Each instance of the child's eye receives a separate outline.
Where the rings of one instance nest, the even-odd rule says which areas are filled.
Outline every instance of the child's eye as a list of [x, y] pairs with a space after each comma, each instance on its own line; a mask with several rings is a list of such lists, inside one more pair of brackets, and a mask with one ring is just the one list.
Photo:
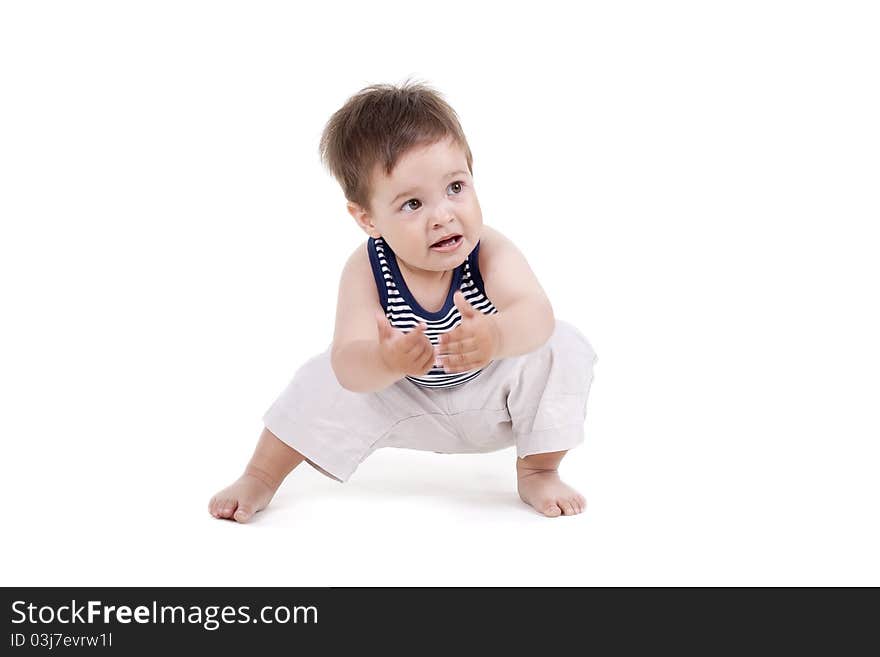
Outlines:
[[[418, 207], [414, 207], [409, 204], [413, 203], [413, 202], [421, 204], [421, 202], [417, 199], [414, 198], [407, 201], [401, 206], [401, 210], [406, 210], [407, 208], [413, 210], [418, 209]], [[465, 185], [464, 181], [455, 181], [450, 183], [449, 187], [458, 186], [458, 191], [454, 191], [456, 196], [462, 192]]]

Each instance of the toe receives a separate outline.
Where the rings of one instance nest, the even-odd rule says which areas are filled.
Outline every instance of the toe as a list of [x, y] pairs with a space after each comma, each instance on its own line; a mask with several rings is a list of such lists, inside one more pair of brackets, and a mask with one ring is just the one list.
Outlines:
[[236, 521], [240, 523], [244, 523], [249, 521], [253, 515], [253, 508], [249, 505], [244, 504], [240, 504], [235, 512], [233, 517]]
[[224, 499], [219, 505], [219, 516], [223, 518], [231, 518], [237, 504], [236, 500], [230, 499]]
[[569, 516], [574, 514], [574, 509], [570, 501], [566, 499], [564, 500], [560, 500], [558, 503], [563, 512], [563, 514]]
[[553, 501], [541, 506], [541, 512], [545, 515], [549, 517], [556, 517], [561, 514], [561, 510], [557, 503]]

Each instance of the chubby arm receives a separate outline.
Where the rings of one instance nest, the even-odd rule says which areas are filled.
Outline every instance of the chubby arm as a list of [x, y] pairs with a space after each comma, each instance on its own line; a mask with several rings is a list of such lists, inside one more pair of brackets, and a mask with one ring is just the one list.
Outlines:
[[555, 328], [555, 317], [549, 300], [522, 253], [511, 241], [499, 232], [484, 225], [480, 244], [479, 265], [486, 293], [498, 311], [495, 315], [486, 316], [496, 324], [499, 344], [494, 355], [497, 359], [525, 354], [538, 348], [548, 340]]
[[392, 371], [381, 357], [379, 336], [375, 313], [382, 311], [365, 246], [361, 245], [350, 257], [345, 266], [340, 279], [337, 306], [335, 328], [331, 354], [331, 365], [338, 381], [343, 388], [355, 392], [371, 392], [383, 389], [403, 377], [404, 373]]

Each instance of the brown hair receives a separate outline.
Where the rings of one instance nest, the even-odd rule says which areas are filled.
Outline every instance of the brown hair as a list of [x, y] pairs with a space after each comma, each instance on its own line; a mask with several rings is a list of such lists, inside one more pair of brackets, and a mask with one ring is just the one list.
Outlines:
[[450, 136], [465, 152], [469, 171], [473, 174], [471, 152], [456, 114], [439, 93], [423, 83], [407, 81], [400, 86], [385, 84], [372, 85], [351, 96], [341, 108], [334, 113], [324, 128], [319, 149], [322, 161], [341, 186], [347, 200], [370, 209], [370, 177], [377, 163], [384, 167], [385, 175], [390, 175], [400, 158], [412, 147], [432, 144]]

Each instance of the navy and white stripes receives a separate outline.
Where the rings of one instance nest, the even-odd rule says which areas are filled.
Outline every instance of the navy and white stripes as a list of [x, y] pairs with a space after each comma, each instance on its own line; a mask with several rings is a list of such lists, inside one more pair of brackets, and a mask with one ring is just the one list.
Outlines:
[[[498, 311], [484, 293], [484, 288], [478, 265], [479, 242], [463, 264], [455, 269], [449, 291], [443, 306], [439, 311], [431, 312], [422, 308], [409, 291], [398, 266], [395, 254], [382, 238], [369, 238], [367, 246], [380, 300], [391, 325], [406, 333], [423, 321], [427, 327], [426, 334], [432, 344], [436, 345], [441, 334], [451, 331], [461, 323], [461, 316], [453, 301], [454, 291], [460, 289], [467, 300], [475, 309], [485, 314], [494, 314]], [[424, 387], [451, 387], [463, 384], [479, 375], [482, 370], [474, 370], [458, 373], [445, 373], [442, 368], [434, 367], [422, 377], [406, 376], [410, 381]]]

